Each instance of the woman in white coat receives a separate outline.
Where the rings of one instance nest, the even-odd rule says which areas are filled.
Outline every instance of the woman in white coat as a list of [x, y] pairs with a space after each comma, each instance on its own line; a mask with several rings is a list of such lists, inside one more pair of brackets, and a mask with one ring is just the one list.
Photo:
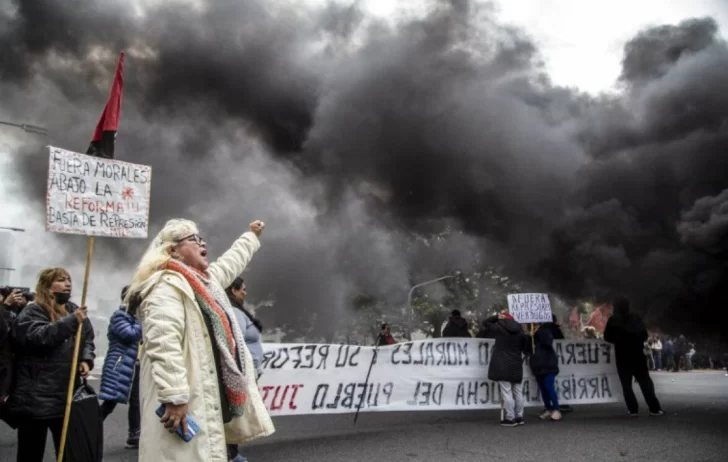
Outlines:
[[[139, 462], [163, 462], [182, 461], [227, 462], [226, 443], [243, 443], [272, 434], [274, 428], [256, 385], [256, 374], [251, 357], [224, 290], [245, 268], [261, 244], [258, 239], [265, 225], [259, 221], [251, 223], [249, 232], [244, 233], [218, 260], [209, 265], [207, 258], [207, 247], [194, 222], [176, 219], [168, 222], [155, 238], [140, 262], [128, 293], [128, 300], [142, 300], [138, 311], [142, 324], [143, 336], [140, 385], [142, 422], [139, 455]], [[194, 419], [200, 428], [191, 442], [184, 442], [175, 432], [179, 426], [186, 430], [188, 416]], [[161, 405], [164, 411], [161, 419], [155, 412]]]

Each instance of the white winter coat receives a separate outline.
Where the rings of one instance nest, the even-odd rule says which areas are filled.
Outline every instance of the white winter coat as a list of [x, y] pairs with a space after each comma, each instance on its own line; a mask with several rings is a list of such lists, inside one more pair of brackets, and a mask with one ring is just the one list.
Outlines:
[[[141, 367], [140, 384], [142, 417], [139, 462], [227, 462], [226, 444], [242, 443], [272, 434], [275, 430], [257, 387], [252, 358], [245, 344], [236, 346], [244, 352], [248, 383], [248, 398], [243, 415], [223, 425], [217, 374], [212, 345], [202, 314], [189, 283], [178, 273], [170, 271], [158, 271], [143, 285], [140, 312], [144, 338], [141, 353]], [[212, 284], [218, 284], [221, 290], [229, 286], [242, 272], [260, 245], [256, 236], [249, 232], [242, 235], [208, 270]], [[177, 435], [166, 431], [155, 411], [163, 403], [188, 404], [188, 415], [192, 416], [200, 426], [200, 432], [187, 444]], [[233, 324], [240, 329], [233, 316]]]

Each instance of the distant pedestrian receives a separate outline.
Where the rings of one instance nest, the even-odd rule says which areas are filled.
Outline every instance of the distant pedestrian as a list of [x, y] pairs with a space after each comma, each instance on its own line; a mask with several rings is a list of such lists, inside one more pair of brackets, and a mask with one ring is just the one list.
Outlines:
[[451, 311], [451, 315], [442, 333], [442, 337], [453, 337], [470, 338], [471, 336], [468, 326], [468, 321], [461, 316], [461, 312], [456, 309]]
[[680, 368], [686, 369], [685, 356], [688, 351], [688, 345], [687, 341], [684, 336], [685, 335], [680, 335], [675, 344], [675, 361], [676, 365], [675, 372], [679, 372]]
[[387, 323], [383, 323], [381, 326], [380, 334], [378, 335], [376, 345], [379, 346], [383, 346], [392, 345], [397, 343], [393, 336], [391, 334], [391, 329]]
[[654, 368], [654, 359], [652, 355], [652, 345], [653, 341], [650, 337], [644, 344], [643, 352], [645, 356], [646, 364], [647, 362], [648, 369], [653, 370]]
[[499, 383], [500, 390], [505, 410], [505, 418], [500, 422], [500, 426], [511, 427], [524, 424], [523, 414], [524, 410], [524, 403], [522, 391], [523, 369], [523, 355], [530, 350], [530, 339], [523, 332], [520, 324], [514, 320], [510, 313], [504, 313], [489, 318], [484, 321], [485, 328], [495, 337], [495, 343], [488, 370], [488, 378]]
[[655, 368], [658, 372], [662, 370], [662, 354], [663, 346], [661, 341], [659, 337], [655, 337], [652, 346], [652, 351], [655, 364]]
[[695, 356], [696, 352], [694, 345], [695, 344], [689, 343], [687, 349], [687, 351], [685, 355], [685, 360], [686, 370], [688, 371], [692, 371], [694, 366], [693, 365], [693, 357]]
[[613, 302], [614, 313], [608, 321], [604, 334], [604, 339], [608, 342], [614, 344], [617, 369], [622, 387], [625, 400], [630, 416], [637, 416], [639, 408], [638, 402], [632, 388], [633, 377], [638, 382], [649, 408], [650, 415], [658, 416], [664, 414], [660, 404], [655, 394], [654, 385], [651, 379], [643, 353], [643, 345], [648, 336], [645, 326], [641, 318], [634, 314], [630, 313], [629, 301], [623, 297], [619, 297]]
[[663, 345], [663, 355], [664, 369], [667, 371], [675, 371], [675, 346], [674, 342], [671, 338], [667, 338]]

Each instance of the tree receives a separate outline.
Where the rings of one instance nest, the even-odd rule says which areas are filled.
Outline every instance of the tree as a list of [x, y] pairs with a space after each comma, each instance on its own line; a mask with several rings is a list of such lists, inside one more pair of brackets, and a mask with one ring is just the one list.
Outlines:
[[432, 338], [440, 338], [442, 334], [442, 327], [449, 317], [452, 310], [457, 309], [466, 315], [474, 310], [478, 303], [479, 290], [477, 286], [477, 280], [458, 271], [454, 278], [441, 280], [434, 289], [429, 286], [424, 286], [415, 290], [413, 295], [412, 308], [415, 317], [414, 322], [416, 327]]

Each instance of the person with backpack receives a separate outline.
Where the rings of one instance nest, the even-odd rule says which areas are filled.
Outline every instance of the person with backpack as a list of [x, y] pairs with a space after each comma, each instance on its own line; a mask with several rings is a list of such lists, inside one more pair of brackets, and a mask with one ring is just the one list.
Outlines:
[[[128, 405], [128, 436], [126, 444], [126, 449], [136, 449], [139, 445], [141, 426], [139, 391], [140, 364], [138, 358], [139, 345], [142, 339], [142, 330], [140, 321], [135, 317], [136, 303], [130, 303], [129, 306], [122, 304], [111, 317], [108, 329], [109, 348], [105, 360], [102, 375], [99, 398], [103, 401], [101, 405], [102, 416], [104, 420], [110, 415], [119, 403]], [[128, 285], [121, 290], [121, 302], [127, 297]]]

